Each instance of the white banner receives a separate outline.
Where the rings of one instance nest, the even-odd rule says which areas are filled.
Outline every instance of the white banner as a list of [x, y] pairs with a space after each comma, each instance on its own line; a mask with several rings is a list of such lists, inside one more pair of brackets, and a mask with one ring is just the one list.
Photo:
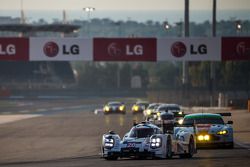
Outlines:
[[91, 39], [75, 38], [30, 38], [30, 61], [83, 61], [92, 61], [93, 59], [93, 40]]
[[202, 38], [173, 38], [157, 39], [157, 61], [220, 61], [221, 59], [221, 38], [209, 38], [206, 37]]

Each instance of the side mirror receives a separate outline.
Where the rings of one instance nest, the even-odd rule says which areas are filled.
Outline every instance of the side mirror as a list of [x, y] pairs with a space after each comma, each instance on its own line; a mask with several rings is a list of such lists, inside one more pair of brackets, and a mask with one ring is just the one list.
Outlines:
[[113, 130], [109, 130], [109, 134], [116, 134]]
[[124, 136], [124, 138], [127, 138], [129, 135], [127, 132]]
[[171, 134], [173, 134], [173, 131], [169, 130], [168, 129], [166, 133]]
[[233, 121], [228, 121], [227, 124], [233, 124]]

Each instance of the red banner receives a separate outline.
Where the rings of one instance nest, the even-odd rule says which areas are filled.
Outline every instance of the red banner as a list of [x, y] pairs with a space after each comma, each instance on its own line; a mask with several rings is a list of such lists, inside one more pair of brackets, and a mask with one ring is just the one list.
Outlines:
[[19, 60], [28, 61], [29, 59], [29, 39], [27, 38], [0, 38], [0, 60]]
[[154, 38], [94, 38], [94, 61], [156, 61], [156, 57], [157, 53], [156, 48], [156, 39]]
[[248, 37], [222, 37], [222, 59], [223, 61], [232, 60], [250, 60], [250, 38]]

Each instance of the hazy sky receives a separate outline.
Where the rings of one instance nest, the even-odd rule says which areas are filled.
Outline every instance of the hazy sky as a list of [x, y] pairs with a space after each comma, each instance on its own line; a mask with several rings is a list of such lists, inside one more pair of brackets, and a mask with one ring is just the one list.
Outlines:
[[[44, 10], [60, 10], [64, 9], [69, 10], [73, 9], [76, 10], [80, 10], [84, 7], [90, 6], [94, 7], [98, 10], [180, 10], [184, 8], [184, 0], [23, 0], [23, 5], [24, 9]], [[250, 12], [250, 0], [217, 0], [218, 9], [248, 9]], [[212, 4], [212, 0], [190, 0], [190, 9], [196, 10], [201, 9], [211, 9]], [[21, 0], [0, 0], [0, 10], [8, 9], [20, 9]]]

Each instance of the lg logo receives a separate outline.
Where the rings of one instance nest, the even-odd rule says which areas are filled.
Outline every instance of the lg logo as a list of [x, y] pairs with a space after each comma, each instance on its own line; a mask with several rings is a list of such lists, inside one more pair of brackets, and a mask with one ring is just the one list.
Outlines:
[[0, 55], [15, 55], [16, 53], [16, 49], [15, 45], [11, 44], [9, 44], [5, 46], [4, 46], [0, 44]]
[[143, 46], [141, 45], [133, 45], [135, 46], [126, 45], [126, 55], [133, 55], [131, 56], [136, 55], [143, 55]]
[[78, 55], [80, 53], [79, 46], [75, 44], [73, 45], [65, 45], [65, 44], [60, 47], [59, 46], [57, 43], [53, 42], [48, 42], [44, 45], [43, 50], [44, 54], [49, 57], [54, 57], [58, 55], [60, 48], [61, 48], [63, 56], [64, 55]]
[[183, 57], [186, 53], [187, 50], [185, 44], [181, 42], [176, 42], [172, 45], [171, 50], [172, 55], [179, 58], [179, 57]]
[[246, 42], [239, 42], [236, 46], [236, 52], [238, 56], [249, 56], [250, 54], [250, 46], [248, 46]]
[[111, 56], [121, 56], [122, 51], [121, 50], [119, 46], [115, 43], [111, 43], [108, 47], [107, 51], [108, 49], [108, 54]]
[[43, 50], [45, 55], [49, 57], [53, 57], [57, 56], [57, 55], [59, 52], [59, 46], [54, 42], [49, 42], [45, 44]]
[[109, 55], [112, 56], [121, 56], [125, 54], [127, 56], [138, 56], [143, 55], [143, 46], [139, 44], [135, 45], [130, 45], [128, 44], [122, 47], [123, 46], [120, 46], [116, 43], [112, 43], [108, 45], [107, 50]]
[[[172, 55], [178, 58], [182, 57], [187, 53], [187, 49], [186, 45], [182, 42], [178, 42], [180, 41], [173, 43], [171, 47], [171, 51]], [[191, 44], [189, 47], [190, 55], [202, 55], [207, 54], [207, 46], [204, 44], [197, 45]]]

